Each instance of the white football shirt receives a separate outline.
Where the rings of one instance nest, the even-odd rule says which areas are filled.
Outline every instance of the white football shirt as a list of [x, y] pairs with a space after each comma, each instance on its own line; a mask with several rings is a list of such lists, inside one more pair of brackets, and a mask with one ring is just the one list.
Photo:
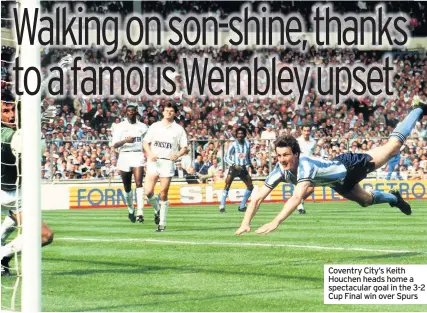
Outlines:
[[122, 152], [137, 152], [142, 151], [142, 141], [144, 136], [147, 132], [148, 128], [145, 124], [138, 121], [132, 125], [127, 119], [116, 125], [114, 128], [112, 144], [114, 144], [125, 139], [129, 137], [135, 137], [134, 143], [126, 143], [118, 149]]
[[301, 155], [302, 154], [306, 156], [312, 156], [315, 151], [316, 145], [317, 143], [315, 142], [317, 141], [312, 138], [311, 137], [308, 141], [306, 140], [301, 136], [297, 138], [301, 151]]
[[176, 154], [182, 147], [187, 147], [187, 136], [184, 128], [175, 122], [169, 125], [166, 125], [161, 121], [152, 124], [149, 128], [146, 135], [143, 140], [151, 144], [151, 150], [154, 155], [159, 158], [169, 159], [172, 154]]

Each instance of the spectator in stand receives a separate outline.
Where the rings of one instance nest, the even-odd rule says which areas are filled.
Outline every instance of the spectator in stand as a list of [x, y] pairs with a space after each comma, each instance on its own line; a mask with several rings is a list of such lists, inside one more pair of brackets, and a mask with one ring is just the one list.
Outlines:
[[256, 172], [251, 176], [256, 177], [263, 177], [264, 175], [263, 171], [263, 167], [262, 166], [258, 166], [256, 169]]
[[216, 158], [213, 158], [211, 165], [210, 165], [206, 174], [199, 173], [199, 175], [198, 176], [201, 181], [205, 183], [208, 179], [212, 178], [214, 183], [215, 182], [216, 182], [219, 176], [220, 178], [223, 174], [223, 171], [221, 167]]
[[274, 141], [276, 138], [276, 134], [274, 130], [272, 130], [276, 127], [269, 123], [269, 124], [266, 125], [266, 129], [261, 133], [261, 140], [265, 140], [265, 144], [267, 145], [271, 145]]
[[[173, 99], [179, 107], [178, 122], [183, 123], [189, 137], [201, 144], [200, 149], [185, 156], [182, 161], [184, 169], [190, 166], [194, 155], [212, 151], [206, 143], [213, 139], [233, 140], [233, 127], [239, 123], [249, 129], [248, 138], [252, 144], [267, 134], [273, 138], [284, 133], [300, 136], [305, 123], [312, 125], [314, 138], [331, 137], [316, 148], [315, 155], [331, 159], [334, 154], [352, 151], [364, 151], [382, 143], [378, 137], [388, 137], [390, 130], [408, 111], [412, 98], [417, 95], [425, 100], [427, 92], [425, 85], [427, 78], [427, 58], [416, 51], [393, 52], [397, 73], [392, 82], [394, 88], [398, 93], [396, 97], [360, 97], [356, 99], [345, 99], [342, 103], [334, 104], [323, 98], [313, 89], [308, 90], [303, 107], [297, 105], [295, 99], [250, 98], [246, 99], [194, 97], [186, 97], [183, 91], [178, 89], [179, 96]], [[45, 123], [42, 133], [47, 142], [55, 141], [57, 149], [71, 140], [81, 141], [83, 149], [92, 140], [109, 140], [109, 128], [119, 123], [128, 102], [137, 103], [139, 118], [147, 124], [155, 122], [161, 114], [166, 99], [159, 97], [99, 97], [78, 95], [74, 98], [61, 100], [45, 97], [42, 103], [43, 109], [52, 104], [58, 107], [58, 115], [52, 123]], [[225, 46], [213, 49], [190, 48], [169, 49], [165, 51], [152, 47], [134, 51], [122, 46], [118, 55], [106, 61], [101, 50], [94, 47], [83, 51], [88, 62], [97, 64], [106, 63], [121, 65], [135, 63], [161, 64], [169, 62], [178, 65], [179, 57], [185, 55], [205, 55], [224, 64], [228, 62], [247, 63], [255, 51], [248, 49], [241, 51]], [[312, 47], [306, 55], [291, 49], [262, 49], [265, 54], [278, 53], [281, 62], [292, 64], [332, 64], [341, 62], [351, 65], [359, 63], [370, 65], [383, 56], [383, 51], [367, 51], [328, 49]], [[233, 3], [208, 3], [195, 7], [190, 3], [171, 4], [141, 3], [144, 12], [154, 12], [165, 15], [177, 9], [187, 12], [208, 12], [213, 8], [225, 17], [236, 9]], [[414, 33], [426, 35], [425, 6], [420, 3], [400, 2], [387, 2], [387, 12], [412, 11], [410, 27]], [[425, 117], [416, 127], [413, 134], [415, 148], [402, 153], [402, 162], [420, 160], [424, 152], [418, 149], [426, 145], [427, 121]], [[43, 49], [42, 54], [42, 68], [46, 68], [60, 59], [66, 53], [75, 54], [80, 49]], [[93, 12], [120, 12], [124, 14], [133, 10], [131, 3], [121, 4], [87, 4]], [[298, 9], [304, 18], [309, 18], [310, 10], [302, 3], [291, 4], [271, 2], [271, 10], [289, 11]], [[2, 50], [2, 80], [11, 78], [6, 62], [12, 60], [14, 50], [4, 46]], [[257, 167], [269, 164], [265, 154], [258, 158], [259, 151], [268, 151], [268, 145], [263, 147], [259, 142], [259, 148], [250, 153], [257, 159]], [[357, 5], [349, 3], [341, 4], [333, 3], [337, 12], [360, 11]], [[218, 163], [223, 164], [223, 145], [216, 145]], [[51, 164], [53, 155], [59, 151], [47, 150], [52, 153], [44, 159], [43, 164]], [[182, 77], [177, 74], [175, 81], [179, 83], [179, 89], [184, 86]], [[2, 92], [8, 92], [11, 87], [2, 81]], [[373, 9], [374, 5], [366, 1], [367, 11]], [[351, 145], [355, 139], [364, 139], [356, 142], [356, 149]], [[78, 148], [77, 142], [72, 142], [73, 147]], [[274, 165], [276, 160], [272, 159], [270, 163]], [[83, 158], [78, 165], [85, 163]], [[224, 147], [226, 152], [229, 144]], [[120, 82], [114, 82], [118, 87]]]
[[[196, 173], [198, 173], [200, 170], [203, 164], [203, 158], [201, 154], [200, 154], [198, 155], [197, 155], [196, 159], [193, 163], [193, 167]], [[200, 153], [202, 152], [201, 148], [200, 150], [199, 149]]]
[[208, 156], [204, 155], [202, 159], [202, 164], [199, 169], [200, 170], [196, 171], [197, 174], [204, 175], [208, 174], [208, 171], [211, 166], [212, 166], [212, 162], [209, 158]]
[[397, 155], [390, 159], [387, 166], [388, 166], [388, 170], [386, 178], [388, 180], [390, 180], [391, 177], [394, 172], [396, 173], [396, 178], [400, 180], [402, 180], [402, 178], [399, 172], [399, 165], [401, 157], [401, 153], [399, 152]]
[[176, 165], [175, 173], [174, 177], [183, 178], [185, 178], [188, 174], [186, 170], [182, 167], [182, 163], [181, 162], [177, 162]]

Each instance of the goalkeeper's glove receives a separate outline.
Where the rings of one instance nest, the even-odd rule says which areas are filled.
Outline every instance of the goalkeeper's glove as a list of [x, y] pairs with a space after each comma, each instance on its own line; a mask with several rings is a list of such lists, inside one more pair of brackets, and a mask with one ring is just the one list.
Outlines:
[[[13, 155], [18, 158], [21, 153], [22, 153], [23, 149], [23, 134], [22, 129], [17, 129], [19, 130], [16, 130], [11, 139], [10, 145]], [[43, 156], [46, 151], [46, 140], [41, 138], [40, 143], [40, 149], [41, 155], [43, 158]]]
[[17, 130], [16, 130], [11, 139], [10, 145], [12, 152], [17, 158], [18, 154], [22, 153], [23, 144], [22, 131], [23, 130], [19, 129]]

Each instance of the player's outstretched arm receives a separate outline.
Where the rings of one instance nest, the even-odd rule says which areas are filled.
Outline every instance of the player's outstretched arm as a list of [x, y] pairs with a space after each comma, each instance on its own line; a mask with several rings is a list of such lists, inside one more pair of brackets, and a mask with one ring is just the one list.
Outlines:
[[235, 233], [235, 235], [240, 235], [247, 232], [250, 232], [251, 228], [250, 229], [250, 224], [253, 218], [258, 210], [260, 205], [271, 192], [273, 190], [267, 187], [268, 186], [263, 185], [256, 195], [251, 201], [246, 211], [240, 227], [239, 228]]
[[305, 182], [298, 183], [292, 196], [285, 204], [282, 210], [271, 222], [264, 225], [255, 231], [260, 234], [266, 234], [276, 229], [297, 207], [305, 197], [308, 193], [307, 191], [311, 186], [310, 181], [303, 181]]

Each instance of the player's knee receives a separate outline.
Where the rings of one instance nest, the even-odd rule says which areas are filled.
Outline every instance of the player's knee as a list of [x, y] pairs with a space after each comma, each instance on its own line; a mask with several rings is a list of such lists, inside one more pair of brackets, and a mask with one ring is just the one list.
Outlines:
[[358, 201], [358, 204], [362, 207], [367, 207], [372, 205], [372, 200], [370, 199], [365, 199]]
[[394, 157], [395, 156], [399, 153], [401, 146], [400, 144], [396, 143], [394, 143], [390, 150], [390, 157]]

